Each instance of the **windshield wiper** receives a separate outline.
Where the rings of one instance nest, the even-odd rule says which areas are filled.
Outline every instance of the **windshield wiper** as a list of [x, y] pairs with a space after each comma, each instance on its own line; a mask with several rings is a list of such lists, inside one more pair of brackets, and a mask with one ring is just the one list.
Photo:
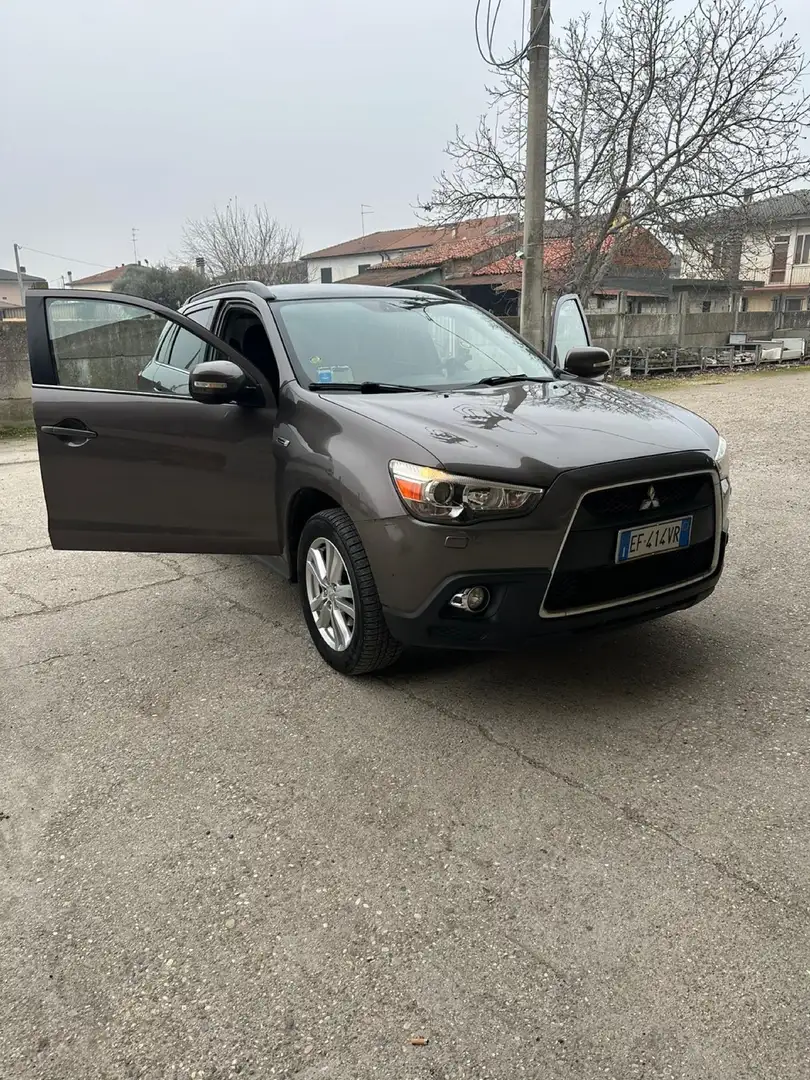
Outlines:
[[344, 391], [351, 391], [363, 393], [386, 393], [415, 392], [424, 390], [424, 387], [371, 381], [364, 381], [359, 383], [328, 383], [314, 382], [309, 384], [309, 390]]
[[516, 374], [494, 375], [480, 379], [475, 385], [481, 385], [496, 386], [516, 381], [527, 382], [541, 382], [552, 381], [545, 377], [529, 376], [523, 373]]

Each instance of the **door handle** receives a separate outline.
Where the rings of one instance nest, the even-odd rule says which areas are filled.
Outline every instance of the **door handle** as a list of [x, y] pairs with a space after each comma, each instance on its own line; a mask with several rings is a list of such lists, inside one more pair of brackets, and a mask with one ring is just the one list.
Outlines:
[[90, 439], [98, 437], [96, 432], [82, 425], [65, 422], [59, 425], [42, 425], [40, 430], [44, 433], [52, 435], [69, 444], [77, 446], [83, 444]]

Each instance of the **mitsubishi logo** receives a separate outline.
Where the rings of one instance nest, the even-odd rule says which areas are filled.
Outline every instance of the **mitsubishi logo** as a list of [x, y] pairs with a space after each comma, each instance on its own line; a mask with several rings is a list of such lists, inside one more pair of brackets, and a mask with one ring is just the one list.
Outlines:
[[656, 494], [654, 486], [650, 485], [643, 500], [639, 508], [642, 511], [660, 508], [660, 502]]

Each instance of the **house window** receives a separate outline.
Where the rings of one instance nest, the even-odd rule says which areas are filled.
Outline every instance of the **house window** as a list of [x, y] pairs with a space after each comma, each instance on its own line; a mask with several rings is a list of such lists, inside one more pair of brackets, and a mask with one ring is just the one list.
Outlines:
[[797, 265], [806, 265], [810, 264], [810, 234], [798, 235], [795, 250], [794, 263]]
[[712, 300], [704, 300], [702, 303], [702, 313], [710, 313], [712, 309]]
[[770, 276], [770, 283], [784, 283], [786, 271], [788, 251], [790, 240], [790, 236], [777, 236], [774, 241], [772, 261]]
[[787, 297], [784, 302], [784, 312], [798, 312], [802, 311], [802, 307], [803, 301], [801, 297]]
[[371, 265], [372, 264], [367, 263], [363, 264], [358, 264], [358, 275], [370, 269]]
[[320, 277], [321, 283], [332, 283], [333, 279], [333, 273], [331, 267], [327, 267], [320, 270]]
[[739, 301], [739, 312], [744, 313], [748, 311], [748, 297], [741, 297]]

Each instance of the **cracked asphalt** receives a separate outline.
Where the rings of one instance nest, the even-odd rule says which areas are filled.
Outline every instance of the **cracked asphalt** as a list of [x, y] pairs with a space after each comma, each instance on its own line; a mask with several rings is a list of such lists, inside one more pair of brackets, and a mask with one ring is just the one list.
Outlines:
[[810, 376], [794, 374], [679, 387], [666, 395], [702, 412], [726, 433], [733, 451], [733, 534], [724, 581], [709, 602], [658, 623], [519, 655], [413, 657], [384, 677], [349, 682], [328, 670], [308, 643], [294, 590], [249, 558], [52, 552], [49, 545], [34, 445], [0, 441], [0, 1077], [97, 1080], [224, 1078], [516, 1080], [807, 1078], [810, 1055], [810, 569]]

